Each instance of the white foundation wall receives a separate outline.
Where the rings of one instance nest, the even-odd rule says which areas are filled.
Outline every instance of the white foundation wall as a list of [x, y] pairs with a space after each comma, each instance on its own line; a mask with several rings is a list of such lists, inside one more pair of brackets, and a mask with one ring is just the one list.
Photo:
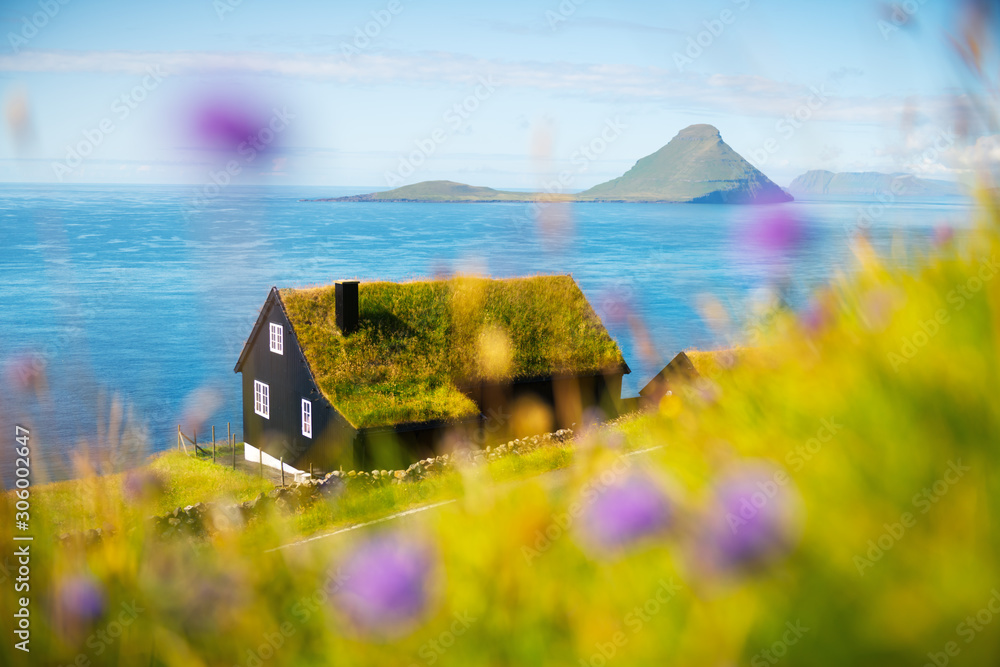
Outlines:
[[248, 461], [258, 463], [262, 462], [266, 466], [279, 470], [283, 467], [286, 474], [290, 474], [296, 476], [307, 474], [303, 471], [297, 469], [287, 464], [282, 464], [282, 462], [265, 452], [262, 452], [248, 443], [244, 442], [244, 458]]

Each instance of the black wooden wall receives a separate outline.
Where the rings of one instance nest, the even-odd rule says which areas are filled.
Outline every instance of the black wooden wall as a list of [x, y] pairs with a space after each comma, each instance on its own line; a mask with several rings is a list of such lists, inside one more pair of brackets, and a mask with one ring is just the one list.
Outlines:
[[[326, 470], [350, 460], [354, 430], [326, 400], [315, 387], [300, 347], [275, 291], [271, 292], [263, 308], [263, 314], [242, 367], [244, 441], [299, 469], [307, 469], [310, 462]], [[269, 384], [270, 403], [269, 418], [265, 419], [254, 412], [254, 380]], [[301, 426], [301, 398], [312, 400], [312, 438], [303, 437]], [[283, 328], [283, 355], [269, 350], [269, 323], [279, 323]]]

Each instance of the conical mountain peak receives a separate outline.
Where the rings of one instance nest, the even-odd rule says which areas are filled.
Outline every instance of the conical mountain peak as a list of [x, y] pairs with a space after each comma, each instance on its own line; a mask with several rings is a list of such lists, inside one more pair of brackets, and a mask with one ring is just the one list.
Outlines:
[[713, 140], [722, 141], [721, 134], [717, 128], [708, 124], [695, 124], [687, 127], [680, 131], [674, 139], [689, 140]]
[[709, 124], [696, 124], [683, 129], [667, 144], [654, 153], [641, 159], [624, 175], [580, 193], [576, 198], [587, 201], [645, 201], [719, 203], [770, 203], [790, 201], [791, 197], [762, 173], [751, 165], [724, 142], [718, 129]]
[[[578, 194], [556, 194], [555, 198], [567, 201], [669, 202], [747, 204], [759, 204], [791, 201], [792, 197], [755, 168], [724, 142], [718, 129], [710, 124], [694, 124], [683, 129], [659, 150], [641, 159], [624, 175]], [[530, 193], [501, 191], [446, 181], [427, 181], [381, 192], [337, 198], [332, 201], [462, 202], [515, 201], [549, 201], [554, 198], [552, 193]]]

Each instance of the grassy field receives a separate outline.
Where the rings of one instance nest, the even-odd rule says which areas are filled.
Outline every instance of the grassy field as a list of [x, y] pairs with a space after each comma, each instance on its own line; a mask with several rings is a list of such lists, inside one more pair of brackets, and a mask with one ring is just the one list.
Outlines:
[[[151, 516], [163, 515], [177, 508], [202, 502], [224, 502], [235, 503], [251, 500], [260, 493], [274, 489], [273, 484], [260, 478], [180, 452], [171, 451], [156, 456], [145, 466], [129, 472], [51, 483], [33, 488], [32, 493], [39, 516], [45, 517], [51, 529], [57, 531], [81, 530], [103, 527], [109, 515], [118, 515], [118, 509], [138, 505]], [[143, 503], [135, 503], [129, 492], [132, 485], [136, 487], [136, 496], [143, 495]]]
[[[859, 238], [854, 273], [817, 292], [803, 311], [776, 310], [759, 330], [765, 345], [720, 363], [717, 371], [665, 397], [655, 411], [581, 438], [572, 450], [556, 447], [415, 483], [348, 492], [299, 515], [267, 514], [248, 527], [235, 525], [200, 539], [160, 539], [136, 520], [161, 507], [159, 498], [140, 494], [122, 508], [110, 481], [80, 485], [47, 507], [40, 488], [31, 510], [32, 664], [72, 665], [78, 658], [119, 665], [306, 665], [416, 665], [777, 665], [820, 667], [944, 664], [992, 665], [1000, 662], [1000, 627], [994, 610], [1000, 597], [1000, 396], [1000, 216], [991, 213], [959, 241], [942, 241], [933, 255], [898, 264], [880, 258]], [[77, 504], [115, 532], [98, 544], [59, 543], [52, 526]], [[329, 527], [362, 521], [443, 498], [458, 498], [444, 508], [276, 551], [268, 550]], [[0, 595], [0, 616], [13, 619], [20, 597], [9, 584]], [[211, 463], [178, 460], [176, 471], [200, 476]], [[0, 664], [17, 664], [12, 642], [0, 644]], [[232, 478], [231, 493], [254, 493], [245, 478]], [[0, 515], [14, 516], [13, 496], [2, 495]], [[215, 493], [217, 469], [199, 483]], [[644, 456], [622, 457], [623, 451], [653, 448]], [[3, 523], [7, 545], [14, 526]], [[560, 475], [534, 475], [557, 467]]]
[[[125, 473], [87, 477], [33, 487], [32, 495], [39, 514], [45, 517], [50, 530], [60, 532], [78, 532], [110, 525], [108, 516], [116, 517], [134, 507], [140, 508], [148, 516], [163, 516], [176, 509], [202, 502], [229, 506], [253, 499], [276, 488], [273, 480], [240, 470], [234, 470], [224, 463], [212, 464], [210, 456], [171, 451], [153, 457], [148, 464]], [[354, 483], [326, 502], [317, 501], [290, 514], [287, 519], [293, 537], [304, 537], [316, 532], [369, 521], [441, 500], [461, 498], [464, 494], [463, 473], [447, 472], [423, 480], [401, 484]], [[495, 484], [519, 480], [568, 466], [573, 462], [574, 450], [571, 444], [552, 444], [521, 454], [512, 454], [481, 464], [476, 474], [480, 481]], [[227, 461], [228, 453], [223, 452], [218, 461]], [[286, 483], [294, 483], [290, 475]]]
[[296, 536], [308, 536], [318, 531], [334, 529], [374, 520], [424, 505], [464, 497], [472, 475], [473, 488], [494, 487], [499, 484], [529, 479], [535, 476], [570, 466], [574, 460], [574, 448], [570, 445], [548, 445], [524, 454], [511, 454], [463, 472], [454, 471], [417, 482], [353, 488], [329, 502], [318, 502], [293, 516], [291, 524]]

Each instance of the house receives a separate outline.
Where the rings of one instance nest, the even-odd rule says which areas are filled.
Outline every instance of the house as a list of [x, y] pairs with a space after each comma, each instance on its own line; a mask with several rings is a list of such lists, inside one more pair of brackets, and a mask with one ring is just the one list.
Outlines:
[[584, 409], [598, 407], [611, 417], [620, 410], [622, 375], [630, 372], [619, 349], [571, 276], [537, 276], [503, 279], [462, 277], [396, 283], [344, 281], [329, 286], [303, 289], [271, 289], [234, 369], [242, 374], [245, 457], [277, 466], [279, 460], [296, 469], [341, 467], [348, 469], [398, 468], [438, 450], [447, 435], [482, 442], [485, 436], [500, 438], [511, 432], [514, 409], [528, 401], [545, 407], [544, 428], [560, 428], [579, 422]]
[[663, 397], [669, 392], [677, 391], [680, 386], [691, 381], [699, 375], [694, 365], [686, 354], [682, 350], [655, 376], [639, 392], [641, 403], [645, 405], [657, 405]]
[[753, 352], [753, 348], [735, 347], [733, 348], [706, 351], [698, 350], [681, 351], [655, 376], [639, 392], [641, 405], [648, 406], [658, 405], [663, 396], [670, 392], [678, 393], [678, 390], [700, 378], [715, 379], [728, 370], [732, 368]]

